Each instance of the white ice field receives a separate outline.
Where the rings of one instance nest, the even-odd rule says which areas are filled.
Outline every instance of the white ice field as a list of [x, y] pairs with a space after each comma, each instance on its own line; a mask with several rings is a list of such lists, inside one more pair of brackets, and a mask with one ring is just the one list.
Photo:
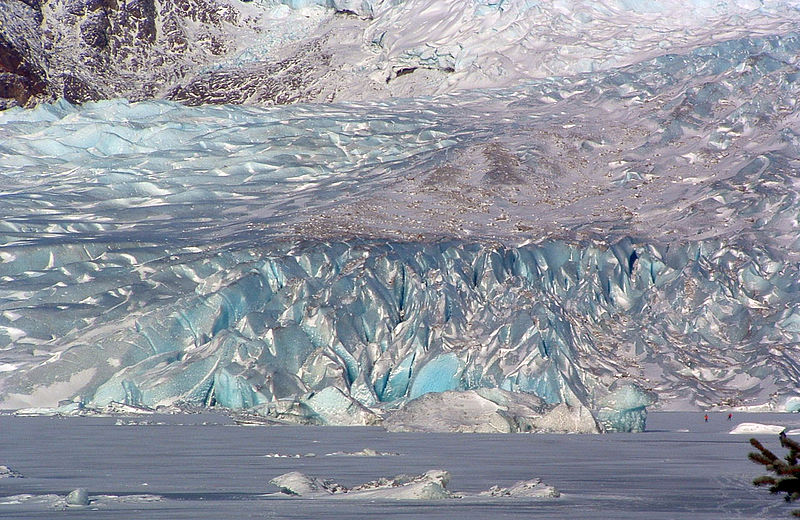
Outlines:
[[[792, 506], [750, 483], [764, 468], [747, 461], [749, 435], [729, 435], [740, 423], [777, 424], [792, 430], [800, 427], [800, 417], [793, 414], [735, 413], [730, 423], [726, 413], [712, 413], [707, 424], [700, 413], [651, 412], [646, 432], [597, 435], [390, 433], [378, 428], [236, 426], [230, 418], [218, 414], [69, 418], [0, 416], [3, 437], [2, 462], [22, 478], [0, 478], [0, 517], [11, 519], [91, 518], [102, 519], [323, 518], [327, 519], [418, 518], [433, 519], [538, 518], [557, 519], [594, 518], [673, 520], [762, 519], [788, 518]], [[397, 474], [419, 475], [433, 470], [449, 472], [448, 496], [398, 496], [404, 486], [389, 489], [394, 494], [365, 498], [356, 492], [289, 496], [269, 481], [294, 471], [351, 488]], [[496, 493], [522, 481], [555, 488], [559, 495], [524, 496]], [[75, 488], [87, 489], [89, 505], [67, 507], [64, 497]], [[755, 434], [768, 447], [780, 453], [775, 434]]]

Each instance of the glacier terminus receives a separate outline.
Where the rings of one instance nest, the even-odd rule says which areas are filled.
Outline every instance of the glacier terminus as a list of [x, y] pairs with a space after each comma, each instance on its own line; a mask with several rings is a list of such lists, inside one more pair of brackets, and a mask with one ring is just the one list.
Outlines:
[[[378, 425], [402, 431], [561, 432], [643, 431], [648, 409], [691, 411], [728, 408], [797, 411], [800, 396], [800, 42], [796, 2], [478, 1], [220, 1], [163, 2], [134, 16], [123, 6], [76, 7], [77, 2], [0, 0], [2, 42], [21, 58], [0, 77], [9, 84], [0, 126], [0, 409], [55, 408], [71, 413], [111, 406], [232, 409], [269, 421], [321, 425]], [[141, 31], [127, 41], [133, 19]]]

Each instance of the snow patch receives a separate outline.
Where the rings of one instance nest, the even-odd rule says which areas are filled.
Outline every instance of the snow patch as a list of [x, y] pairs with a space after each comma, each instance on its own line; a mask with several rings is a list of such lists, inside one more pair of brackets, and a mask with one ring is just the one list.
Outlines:
[[745, 422], [739, 424], [728, 433], [733, 434], [778, 434], [785, 430], [785, 426]]
[[18, 393], [7, 393], [0, 401], [0, 409], [17, 409], [27, 407], [55, 407], [64, 397], [73, 395], [84, 387], [92, 378], [96, 372], [96, 368], [86, 368], [68, 375], [69, 379], [66, 381], [55, 382], [49, 385], [38, 385], [30, 394]]

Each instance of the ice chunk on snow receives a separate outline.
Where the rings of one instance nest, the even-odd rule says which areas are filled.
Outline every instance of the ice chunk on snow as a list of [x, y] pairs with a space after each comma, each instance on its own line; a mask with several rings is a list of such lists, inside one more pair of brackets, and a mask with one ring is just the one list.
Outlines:
[[777, 434], [785, 430], [785, 426], [745, 422], [739, 424], [728, 433], [733, 434]]
[[68, 506], [88, 506], [90, 501], [88, 493], [86, 489], [82, 488], [77, 488], [69, 493], [66, 497], [65, 501]]
[[560, 492], [556, 488], [546, 485], [539, 478], [517, 482], [511, 486], [506, 488], [497, 486], [494, 486], [487, 491], [480, 493], [481, 496], [527, 498], [556, 498], [560, 496]]
[[5, 465], [0, 465], [0, 479], [5, 478], [23, 478], [22, 474]]
[[311, 477], [299, 472], [290, 472], [274, 478], [270, 482], [279, 487], [282, 493], [302, 497], [311, 497], [332, 496], [336, 498], [359, 499], [383, 499], [428, 500], [452, 498], [455, 496], [446, 489], [451, 474], [443, 470], [430, 470], [423, 474], [414, 476], [400, 475], [390, 478], [383, 478], [360, 485], [349, 489], [329, 479], [321, 480], [315, 477]]
[[371, 499], [395, 499], [432, 500], [453, 498], [457, 497], [446, 488], [451, 478], [449, 472], [436, 469], [417, 476], [398, 475], [390, 479], [381, 479], [363, 484], [352, 489], [348, 493], [348, 498]]
[[[69, 506], [64, 496], [60, 496], [55, 494], [42, 494], [38, 495], [30, 494], [19, 494], [7, 496], [0, 498], [0, 505], [37, 504], [63, 510], [65, 506]], [[155, 502], [164, 500], [164, 496], [148, 494], [134, 494], [132, 495], [92, 495], [90, 502], [92, 506], [98, 506], [98, 508], [106, 508], [110, 506], [117, 506], [120, 504], [139, 504]]]
[[601, 430], [596, 419], [586, 407], [579, 405], [569, 405], [565, 403], [561, 403], [545, 414], [541, 418], [535, 419], [532, 423], [533, 427], [536, 431], [559, 433], [600, 433]]
[[325, 456], [354, 457], [373, 457], [394, 456], [398, 456], [399, 454], [395, 452], [380, 452], [375, 450], [371, 448], [365, 448], [359, 451], [353, 452], [343, 452], [341, 451], [330, 453], [325, 454]]
[[329, 482], [324, 482], [314, 477], [310, 477], [300, 472], [290, 472], [274, 478], [269, 482], [278, 487], [282, 493], [295, 496], [304, 496], [329, 495], [334, 492]]
[[[298, 497], [313, 498], [365, 499], [432, 500], [459, 498], [467, 495], [454, 493], [447, 489], [451, 476], [449, 472], [441, 469], [433, 469], [419, 475], [399, 475], [389, 478], [384, 477], [348, 489], [331, 479], [321, 479], [298, 472], [290, 472], [274, 478], [270, 482], [278, 487], [282, 493]], [[559, 491], [537, 478], [518, 482], [507, 488], [495, 486], [486, 491], [472, 496], [481, 497], [544, 498], [555, 498], [560, 496]]]

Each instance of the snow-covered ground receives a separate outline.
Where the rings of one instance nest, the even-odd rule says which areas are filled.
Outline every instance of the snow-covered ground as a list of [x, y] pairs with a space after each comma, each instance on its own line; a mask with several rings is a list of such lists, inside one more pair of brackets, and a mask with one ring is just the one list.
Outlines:
[[[764, 469], [746, 459], [751, 449], [746, 437], [726, 434], [740, 422], [773, 423], [797, 429], [800, 419], [796, 414], [735, 414], [731, 422], [724, 413], [712, 413], [707, 424], [700, 413], [653, 413], [646, 432], [639, 434], [583, 435], [434, 434], [390, 433], [372, 428], [245, 427], [233, 425], [229, 418], [207, 414], [146, 417], [120, 423], [112, 418], [57, 418], [0, 416], [3, 437], [2, 462], [23, 476], [0, 480], [0, 517], [12, 519], [52, 518], [58, 516], [125, 519], [226, 518], [433, 518], [600, 518], [673, 520], [772, 519], [787, 516], [792, 506], [750, 483]], [[369, 500], [349, 500], [346, 493], [307, 498], [284, 495], [269, 480], [292, 472], [332, 479], [346, 488], [398, 474], [418, 475], [435, 469], [449, 472], [448, 490], [462, 498], [399, 499], [376, 496]], [[561, 495], [538, 497], [480, 494], [497, 485], [497, 490], [535, 479], [558, 490]], [[88, 490], [90, 505], [66, 508], [63, 497], [78, 487]], [[757, 436], [768, 447], [780, 453], [776, 435]], [[393, 456], [345, 456], [368, 449]], [[302, 457], [264, 457], [274, 452], [307, 454]]]

